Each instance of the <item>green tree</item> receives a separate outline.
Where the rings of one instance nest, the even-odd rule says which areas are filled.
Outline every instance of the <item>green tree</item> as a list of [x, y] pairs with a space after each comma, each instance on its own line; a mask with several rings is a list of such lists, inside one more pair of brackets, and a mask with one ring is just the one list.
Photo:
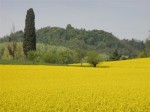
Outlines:
[[96, 67], [98, 63], [101, 63], [99, 62], [103, 61], [103, 57], [97, 52], [96, 51], [93, 51], [89, 52], [89, 53], [87, 57], [87, 62], [89, 63], [94, 67]]
[[1, 59], [4, 53], [5, 48], [4, 50], [3, 46], [1, 49], [0, 47], [0, 59]]
[[115, 61], [120, 59], [121, 57], [120, 53], [119, 55], [117, 48], [110, 57], [110, 59]]
[[25, 23], [24, 35], [23, 46], [23, 50], [25, 55], [27, 56], [27, 52], [31, 50], [36, 50], [36, 41], [35, 26], [35, 17], [34, 12], [32, 8], [31, 7], [28, 11], [27, 9], [27, 13]]
[[72, 24], [68, 24], [66, 27], [66, 30], [75, 29], [70, 25]]
[[147, 56], [150, 56], [150, 38], [146, 40], [145, 47], [145, 51]]
[[146, 57], [146, 53], [143, 51], [142, 51], [138, 53], [138, 57], [141, 58], [145, 58]]
[[[87, 50], [87, 51], [91, 50], [95, 50], [100, 51], [105, 54], [112, 55], [112, 54], [116, 48], [118, 50], [120, 54], [127, 56], [132, 56], [130, 57], [135, 58], [139, 52], [145, 50], [145, 42], [136, 40], [134, 39], [130, 40], [126, 39], [121, 40], [116, 37], [111, 33], [101, 30], [92, 30], [78, 29], [68, 24], [66, 28], [54, 27], [45, 27], [40, 29], [36, 31], [36, 41], [39, 43], [43, 43], [51, 45], [63, 46], [71, 49], [74, 50], [78, 48], [78, 49]], [[24, 32], [20, 31], [18, 32], [16, 32], [15, 36], [17, 40], [18, 41], [22, 41], [23, 39]], [[8, 42], [10, 36], [8, 35], [3, 38], [0, 38], [0, 43], [3, 42]]]
[[77, 55], [78, 60], [80, 61], [82, 67], [83, 59], [86, 55], [86, 51], [81, 49], [76, 49]]

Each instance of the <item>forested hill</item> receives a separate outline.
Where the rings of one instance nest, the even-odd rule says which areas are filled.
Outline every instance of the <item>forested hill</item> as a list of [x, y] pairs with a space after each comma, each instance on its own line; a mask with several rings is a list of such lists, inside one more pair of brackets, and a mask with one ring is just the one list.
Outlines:
[[[68, 24], [66, 28], [52, 27], [45, 27], [40, 29], [36, 31], [37, 42], [46, 44], [62, 46], [68, 47], [72, 49], [77, 49], [92, 50], [96, 50], [103, 53], [110, 54], [116, 49], [118, 50], [120, 54], [125, 55], [130, 55], [134, 56], [139, 52], [144, 50], [145, 46], [143, 42], [141, 41], [137, 41], [133, 39], [131, 40], [124, 40], [126, 39], [121, 40], [116, 37], [111, 33], [101, 30], [90, 30], [88, 31], [84, 29], [77, 29]], [[23, 39], [23, 31], [19, 31], [14, 34], [15, 40], [20, 41], [24, 40]], [[1, 42], [9, 41], [9, 38], [11, 35], [7, 36], [3, 37], [5, 38], [0, 39], [0, 43]]]

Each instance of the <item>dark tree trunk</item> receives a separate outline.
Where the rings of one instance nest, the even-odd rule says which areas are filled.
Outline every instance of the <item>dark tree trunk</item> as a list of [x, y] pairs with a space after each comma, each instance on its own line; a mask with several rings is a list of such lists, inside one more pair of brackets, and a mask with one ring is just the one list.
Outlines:
[[82, 67], [83, 62], [82, 64], [82, 60], [80, 62]]
[[95, 68], [97, 64], [93, 64], [93, 65]]

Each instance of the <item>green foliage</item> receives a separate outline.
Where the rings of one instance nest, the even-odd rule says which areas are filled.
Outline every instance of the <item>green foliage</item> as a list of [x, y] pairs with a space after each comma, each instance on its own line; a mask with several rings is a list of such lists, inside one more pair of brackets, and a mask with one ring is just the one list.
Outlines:
[[[10, 60], [10, 59], [19, 60], [23, 60], [25, 57], [23, 52], [22, 43], [18, 42], [14, 43], [16, 44], [14, 48], [13, 45], [13, 43], [11, 42], [8, 43], [4, 42], [6, 43], [1, 43], [0, 45], [0, 49], [3, 49], [4, 50], [1, 56], [1, 59]], [[9, 50], [10, 48], [10, 52]], [[13, 57], [12, 55], [13, 53]]]
[[145, 51], [148, 57], [149, 55], [150, 57], [150, 38], [148, 39], [147, 39], [145, 44], [146, 46], [145, 47]]
[[120, 59], [121, 57], [120, 53], [119, 55], [117, 48], [110, 57], [110, 61], [111, 60], [115, 61]]
[[[13, 33], [13, 37], [16, 42], [22, 42], [23, 41], [24, 33], [24, 32], [20, 30], [20, 31], [15, 32]], [[11, 39], [12, 34], [8, 35], [7, 35], [2, 38], [0, 38], [0, 43], [6, 42], [10, 42], [10, 37]]]
[[33, 62], [33, 65], [37, 60], [38, 55], [36, 51], [28, 51], [27, 56], [28, 59]]
[[[37, 44], [37, 50], [35, 51], [29, 51], [29, 54], [28, 52], [27, 58], [34, 63], [34, 62], [38, 61], [39, 62], [44, 62], [54, 64], [67, 64], [77, 62], [77, 53], [75, 51], [65, 47], [59, 46], [50, 45], [46, 45], [38, 43]], [[16, 51], [14, 55], [15, 55], [15, 60], [24, 60], [25, 58], [25, 56], [23, 52], [22, 43], [17, 42], [17, 44]], [[3, 60], [11, 60], [12, 58], [12, 57], [9, 53], [9, 52], [7, 48], [8, 45], [10, 45], [10, 43], [4, 43], [0, 44], [0, 50], [3, 49], [5, 50], [1, 53], [4, 55], [1, 56]]]
[[[50, 46], [48, 44], [45, 48], [47, 49], [43, 55], [43, 58], [44, 62], [50, 63], [55, 64], [53, 63], [57, 64], [55, 63], [60, 64], [69, 64], [75, 62], [76, 58], [76, 54], [75, 51], [73, 51], [65, 47], [57, 46]], [[37, 50], [40, 52], [43, 50], [39, 50]], [[42, 47], [40, 48], [42, 49]]]
[[146, 53], [143, 51], [142, 51], [138, 53], [138, 57], [140, 58], [144, 58], [147, 57]]
[[7, 65], [11, 65], [9, 64], [14, 65], [32, 65], [34, 63], [28, 60], [11, 60], [5, 59], [1, 59], [0, 62], [0, 64]]
[[4, 47], [0, 48], [0, 58], [1, 60], [3, 53], [4, 55], [4, 48], [2, 48]]
[[[121, 40], [116, 37], [111, 33], [101, 30], [90, 30], [88, 31], [84, 29], [77, 29], [68, 24], [66, 28], [52, 27], [45, 27], [40, 29], [36, 31], [36, 38], [38, 43], [43, 43], [49, 45], [63, 46], [69, 48], [73, 50], [79, 49], [88, 51], [93, 50], [95, 50], [104, 54], [110, 55], [113, 53], [114, 49], [117, 49], [119, 53], [123, 55], [132, 57], [136, 57], [139, 52], [139, 51], [143, 51], [145, 48], [145, 44], [143, 41], [139, 41], [135, 40], [134, 39], [130, 40], [125, 39]], [[22, 41], [23, 37], [22, 38], [23, 32], [19, 31], [21, 32], [16, 32], [16, 36], [19, 36], [15, 39], [18, 41]], [[7, 41], [8, 41], [9, 36], [5, 36], [5, 38], [1, 39], [0, 38], [0, 42]]]
[[68, 30], [75, 29], [70, 25], [72, 24], [68, 24], [66, 28], [66, 30]]
[[31, 7], [28, 11], [27, 9], [27, 13], [25, 23], [24, 39], [23, 42], [23, 49], [26, 56], [27, 56], [28, 51], [32, 50], [36, 50], [36, 41], [35, 26], [35, 16], [32, 8]]
[[43, 56], [43, 58], [44, 62], [49, 63], [56, 63], [57, 61], [57, 59], [56, 54], [50, 53], [45, 53]]
[[15, 59], [18, 60], [24, 60], [25, 58], [24, 51], [23, 53], [22, 43], [17, 43], [17, 46], [15, 54]]
[[80, 49], [76, 49], [77, 57], [78, 60], [81, 64], [82, 67], [83, 60], [84, 58], [87, 54], [85, 50]]
[[87, 62], [89, 63], [94, 67], [96, 67], [98, 63], [102, 62], [103, 61], [103, 57], [97, 52], [95, 51], [91, 51], [90, 53], [89, 51], [87, 58]]
[[62, 64], [69, 64], [74, 63], [76, 59], [75, 52], [74, 52], [70, 50], [66, 49], [66, 50], [59, 52], [58, 53], [58, 62]]
[[132, 54], [132, 56], [138, 55], [137, 54], [138, 52], [144, 49], [145, 45], [144, 44], [142, 41], [137, 41], [133, 39], [131, 40], [120, 40], [117, 38], [111, 33], [100, 30], [97, 30], [87, 31], [83, 29], [76, 29], [69, 25], [67, 25], [66, 29], [61, 28], [57, 27], [48, 27], [42, 28], [37, 31], [37, 42], [41, 42], [46, 43], [52, 45], [57, 45], [64, 46], [70, 48], [74, 50], [78, 48], [78, 49], [87, 50], [87, 51], [92, 50], [100, 51], [102, 53], [110, 55], [112, 54], [114, 49], [118, 49], [119, 52], [123, 55], [127, 55]]

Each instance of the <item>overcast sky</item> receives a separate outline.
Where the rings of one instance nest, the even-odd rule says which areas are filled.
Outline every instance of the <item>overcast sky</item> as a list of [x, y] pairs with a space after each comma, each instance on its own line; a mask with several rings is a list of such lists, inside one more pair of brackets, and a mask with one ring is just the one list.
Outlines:
[[15, 26], [16, 31], [20, 30], [24, 30], [25, 22], [25, 18], [27, 9], [32, 8], [34, 9], [35, 15], [35, 21], [36, 29], [47, 26], [57, 26], [65, 28], [67, 24], [70, 24], [76, 28], [84, 28], [88, 30], [96, 29], [103, 30], [110, 32], [111, 32], [116, 36], [121, 39], [124, 38], [129, 39], [134, 38], [140, 40], [144, 40], [148, 37], [150, 28], [150, 0], [0, 0], [0, 37], [10, 33], [12, 28], [12, 22]]

